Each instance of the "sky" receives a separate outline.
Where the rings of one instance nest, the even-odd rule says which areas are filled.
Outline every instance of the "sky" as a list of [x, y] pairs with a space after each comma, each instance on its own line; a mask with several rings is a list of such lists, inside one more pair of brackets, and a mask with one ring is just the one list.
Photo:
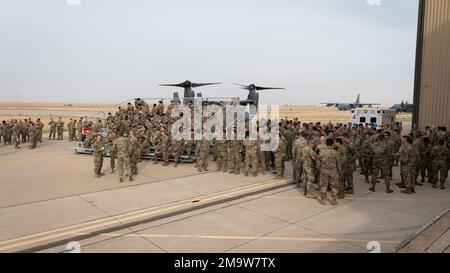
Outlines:
[[157, 86], [161, 83], [177, 83], [189, 80], [196, 82], [221, 82], [224, 84], [195, 90], [211, 97], [246, 97], [246, 92], [235, 87], [232, 83], [285, 87], [285, 91], [267, 91], [260, 94], [260, 104], [298, 104], [313, 105], [329, 101], [352, 102], [360, 92], [362, 101], [377, 102], [388, 105], [407, 100], [412, 101], [417, 27], [418, 0], [193, 0], [38, 0], [0, 0], [0, 102], [93, 102], [116, 103], [132, 98], [171, 97], [176, 89]]

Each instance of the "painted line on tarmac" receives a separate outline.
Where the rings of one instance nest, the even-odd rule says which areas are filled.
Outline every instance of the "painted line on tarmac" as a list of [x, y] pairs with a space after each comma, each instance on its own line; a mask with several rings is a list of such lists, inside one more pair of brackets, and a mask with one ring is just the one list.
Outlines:
[[[75, 233], [86, 232], [93, 235], [86, 235], [88, 238], [108, 231], [112, 231], [125, 228], [122, 226], [133, 226], [153, 221], [157, 218], [163, 219], [172, 216], [225, 202], [242, 198], [247, 196], [290, 185], [286, 180], [270, 180], [268, 181], [229, 190], [217, 193], [211, 194], [150, 208], [145, 209], [99, 219], [83, 223], [34, 234], [21, 237], [0, 242], [0, 252], [3, 252], [35, 244], [37, 244], [71, 235]], [[50, 248], [45, 245], [26, 250], [23, 252], [33, 252], [35, 249], [40, 250]], [[65, 242], [59, 241], [59, 242], [46, 244], [59, 245]], [[95, 231], [99, 229], [108, 229], [105, 231]]]
[[[100, 236], [113, 237], [135, 237], [158, 238], [184, 238], [201, 239], [224, 240], [252, 240], [275, 241], [293, 241], [316, 242], [340, 242], [347, 241], [345, 242], [366, 243], [374, 240], [354, 239], [343, 239], [328, 237], [320, 237], [322, 238], [314, 237], [279, 237], [269, 236], [265, 237], [253, 236], [247, 236], [207, 235], [186, 235], [178, 234], [180, 235], [166, 234], [143, 234], [141, 233], [137, 234], [133, 233], [131, 234], [109, 233], [100, 234]], [[385, 244], [397, 244], [401, 241], [395, 240], [376, 240], [377, 242]]]

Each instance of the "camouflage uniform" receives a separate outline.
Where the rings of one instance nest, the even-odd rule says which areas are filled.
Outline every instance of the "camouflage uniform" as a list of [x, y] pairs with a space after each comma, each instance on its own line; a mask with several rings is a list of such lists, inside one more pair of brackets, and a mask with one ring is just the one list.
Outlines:
[[206, 171], [208, 171], [208, 167], [209, 147], [209, 141], [204, 138], [199, 142], [198, 149], [197, 167], [199, 172]]
[[57, 128], [58, 140], [63, 140], [64, 124], [65, 123], [61, 120], [60, 120], [56, 123]]
[[11, 122], [7, 122], [4, 128], [5, 128], [5, 135], [6, 143], [10, 145], [11, 143], [12, 145], [12, 130], [13, 124]]
[[52, 120], [48, 123], [48, 124], [50, 128], [49, 129], [49, 140], [51, 140], [52, 136], [54, 141], [56, 137], [56, 122]]
[[245, 139], [243, 142], [243, 146], [245, 147], [245, 151], [244, 170], [244, 175], [248, 177], [250, 165], [251, 163], [253, 170], [253, 176], [257, 176], [258, 172], [257, 147], [257, 141], [255, 140]]
[[137, 139], [135, 136], [131, 135], [129, 138], [129, 142], [130, 148], [129, 146], [130, 158], [130, 162], [131, 174], [133, 175], [137, 175], [138, 169], [137, 171], [137, 166], [139, 158], [139, 144]]
[[171, 146], [171, 153], [174, 158], [175, 164], [174, 162], [174, 167], [177, 167], [180, 160], [181, 153], [182, 149], [182, 141], [173, 140]]
[[386, 191], [387, 193], [391, 193], [390, 184], [389, 170], [390, 166], [389, 158], [388, 154], [392, 151], [388, 143], [379, 139], [378, 141], [372, 144], [373, 159], [372, 166], [373, 164], [372, 175], [372, 186], [370, 189], [371, 191], [375, 191], [375, 187], [381, 170], [381, 176], [385, 179]]
[[338, 152], [331, 147], [327, 146], [327, 147], [322, 149], [318, 157], [317, 167], [320, 172], [320, 194], [321, 192], [320, 200], [321, 204], [325, 204], [325, 200], [327, 193], [328, 187], [331, 187], [332, 197], [332, 204], [335, 205], [337, 204], [337, 196], [339, 192], [339, 177], [338, 170], [341, 169], [340, 163], [338, 159]]
[[241, 164], [241, 142], [235, 138], [235, 139], [231, 141], [230, 146], [230, 150], [229, 161], [230, 159], [229, 166], [230, 170], [229, 173], [233, 173], [236, 175], [240, 174]]
[[408, 145], [402, 149], [400, 156], [400, 161], [402, 165], [402, 173], [405, 185], [408, 193], [414, 192], [415, 185], [416, 179], [416, 166], [418, 158], [418, 154], [417, 151], [413, 145], [411, 144], [412, 145]]
[[217, 156], [216, 160], [217, 166], [217, 171], [221, 171], [226, 172], [228, 171], [228, 158], [227, 154], [228, 146], [228, 141], [226, 140], [218, 140], [216, 141], [217, 145]]
[[262, 139], [258, 137], [257, 145], [258, 151], [257, 149], [258, 165], [258, 170], [263, 174], [261, 175], [265, 175], [267, 170], [266, 155], [266, 151], [262, 151], [262, 145], [265, 144]]
[[[339, 196], [341, 196], [345, 191], [345, 186], [347, 181], [346, 172], [347, 168], [352, 168], [350, 160], [348, 160], [348, 153], [346, 145], [342, 145], [337, 148], [338, 160], [341, 164], [342, 168], [338, 168], [339, 182], [338, 186], [339, 190]], [[352, 171], [353, 173], [353, 168]]]
[[306, 190], [305, 195], [306, 195], [311, 192], [311, 190], [314, 186], [316, 183], [316, 175], [317, 153], [309, 146], [307, 146], [302, 149], [300, 162], [301, 161], [302, 163], [303, 171], [305, 175], [306, 181], [304, 181], [306, 186]]
[[[420, 172], [421, 178], [421, 182], [425, 182], [425, 177], [428, 177], [429, 181], [433, 181], [432, 161], [431, 154], [433, 148], [430, 143], [426, 145], [426, 144], [422, 143], [422, 144], [419, 157], [421, 159], [418, 163], [418, 168]], [[419, 172], [416, 175], [418, 178]]]
[[114, 150], [117, 157], [117, 161], [118, 173], [120, 181], [121, 183], [123, 180], [123, 175], [125, 169], [126, 175], [132, 179], [130, 163], [130, 155], [131, 157], [129, 139], [125, 137], [118, 137], [114, 142], [112, 150], [113, 149]]
[[41, 121], [37, 121], [36, 124], [36, 130], [37, 128], [36, 132], [38, 139], [39, 142], [42, 143], [42, 139], [43, 129], [45, 126]]
[[76, 137], [78, 141], [81, 141], [81, 137], [82, 133], [83, 124], [81, 120], [79, 120], [76, 125], [76, 131], [77, 135]]
[[307, 144], [306, 140], [302, 137], [295, 140], [292, 146], [292, 154], [293, 172], [293, 176], [294, 182], [299, 183], [297, 184], [301, 183], [303, 172], [303, 161], [302, 154], [303, 150], [307, 145]]
[[373, 151], [371, 147], [371, 142], [369, 139], [365, 139], [361, 147], [361, 162], [360, 160], [361, 168], [362, 172], [365, 177], [365, 182], [370, 184], [369, 180], [369, 176], [372, 172], [371, 168], [373, 159]]
[[69, 122], [67, 126], [68, 126], [69, 140], [69, 142], [74, 141], [76, 138], [76, 127], [75, 120], [73, 120]]
[[157, 137], [157, 144], [155, 149], [155, 153], [156, 157], [154, 164], [158, 164], [158, 156], [162, 156], [162, 158], [164, 162], [163, 166], [165, 166], [169, 165], [170, 142], [170, 141], [169, 137], [164, 133], [161, 133], [159, 137]]
[[20, 130], [21, 132], [20, 124], [17, 122], [15, 122], [13, 127], [12, 130], [12, 137], [15, 148], [19, 148], [20, 142]]
[[355, 168], [355, 164], [357, 155], [356, 147], [354, 147], [350, 144], [344, 144], [346, 162], [347, 164], [342, 166], [344, 170], [343, 177], [343, 191], [344, 189], [347, 194], [353, 194], [354, 190], [354, 186], [353, 179], [354, 181], [353, 173]]
[[117, 138], [114, 134], [110, 134], [108, 140], [108, 142], [110, 146], [109, 155], [110, 159], [110, 163], [111, 173], [114, 173], [115, 171], [116, 152], [113, 148], [113, 144], [114, 144], [116, 138]]
[[440, 179], [441, 189], [445, 189], [445, 182], [448, 176], [449, 167], [448, 164], [449, 156], [450, 158], [449, 149], [444, 145], [435, 146], [432, 150], [431, 157], [432, 155], [433, 160], [432, 164], [433, 168], [433, 187], [437, 187], [438, 179], [439, 177]]
[[37, 125], [32, 123], [29, 125], [30, 135], [30, 144], [29, 148], [32, 149], [36, 148], [37, 146], [38, 136], [36, 132], [37, 132]]
[[94, 167], [94, 173], [97, 178], [99, 178], [101, 174], [101, 170], [103, 165], [103, 155], [104, 147], [102, 142], [97, 141], [91, 146], [93, 147]]
[[279, 144], [277, 148], [274, 152], [275, 163], [276, 175], [275, 179], [281, 179], [284, 177], [284, 173], [285, 165], [284, 165], [286, 146], [286, 142], [283, 136], [281, 136], [279, 140]]

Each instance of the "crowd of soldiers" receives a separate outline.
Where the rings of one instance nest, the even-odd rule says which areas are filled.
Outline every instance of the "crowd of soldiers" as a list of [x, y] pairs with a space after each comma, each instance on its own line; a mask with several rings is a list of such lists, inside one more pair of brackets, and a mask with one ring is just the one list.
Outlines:
[[[398, 123], [377, 130], [368, 124], [356, 126], [349, 124], [340, 124], [302, 123], [297, 119], [283, 119], [279, 121], [279, 136], [278, 146], [273, 151], [263, 151], [261, 147], [269, 142], [258, 137], [255, 141], [250, 139], [248, 129], [244, 140], [238, 140], [236, 130], [229, 141], [224, 130], [224, 140], [194, 140], [194, 131], [189, 139], [176, 140], [170, 135], [172, 125], [183, 116], [172, 117], [172, 111], [176, 104], [172, 102], [167, 108], [162, 101], [151, 106], [143, 100], [136, 99], [134, 104], [128, 103], [126, 107], [119, 107], [114, 115], [109, 113], [105, 120], [98, 119], [94, 123], [87, 118], [71, 119], [66, 126], [70, 141], [78, 141], [87, 147], [92, 147], [94, 156], [94, 175], [99, 178], [102, 176], [103, 158], [107, 146], [110, 159], [111, 174], [117, 170], [120, 182], [126, 177], [132, 182], [138, 171], [138, 163], [142, 160], [140, 155], [152, 152], [155, 156], [154, 165], [163, 160], [163, 166], [168, 166], [172, 160], [176, 168], [180, 162], [182, 155], [196, 159], [196, 167], [199, 172], [209, 171], [208, 165], [211, 155], [216, 163], [218, 171], [239, 175], [243, 172], [244, 176], [264, 174], [272, 169], [277, 180], [285, 177], [285, 162], [292, 161], [292, 176], [295, 182], [302, 185], [305, 197], [317, 199], [324, 205], [327, 198], [327, 192], [331, 191], [330, 203], [334, 205], [347, 194], [354, 194], [353, 176], [355, 171], [359, 170], [372, 192], [376, 191], [376, 187], [380, 180], [384, 181], [386, 193], [393, 193], [391, 182], [394, 166], [400, 166], [401, 182], [396, 185], [403, 189], [402, 193], [414, 195], [417, 186], [422, 186], [426, 181], [436, 188], [444, 189], [450, 166], [450, 155], [449, 148], [450, 132], [444, 127], [427, 127], [423, 133], [414, 127], [409, 135], [402, 135], [402, 124]], [[28, 143], [31, 149], [36, 148], [38, 142], [42, 143], [43, 122], [39, 119], [33, 121], [29, 119], [2, 121], [0, 128], [0, 139], [5, 145], [12, 144], [18, 149], [22, 143]], [[49, 140], [63, 140], [64, 123], [61, 117], [55, 122], [52, 117], [48, 123], [49, 133]], [[260, 120], [267, 123], [269, 130], [272, 123], [268, 120]], [[192, 119], [194, 114], [192, 102], [190, 104]], [[219, 107], [224, 107], [224, 103], [218, 103]], [[102, 132], [106, 128], [107, 136]]]
[[21, 143], [29, 143], [29, 148], [33, 149], [37, 147], [37, 142], [42, 143], [42, 137], [43, 129], [45, 125], [39, 118], [34, 121], [30, 118], [25, 119], [19, 119], [3, 120], [0, 126], [0, 144], [3, 140], [3, 145], [14, 145], [15, 149], [19, 149]]
[[[195, 155], [198, 172], [209, 171], [208, 164], [211, 155], [214, 159], [218, 171], [240, 174], [243, 167], [244, 176], [264, 174], [272, 168], [276, 179], [285, 178], [285, 161], [293, 161], [293, 181], [303, 185], [305, 197], [317, 199], [323, 205], [327, 199], [327, 192], [331, 191], [331, 204], [336, 205], [338, 199], [344, 198], [346, 194], [354, 194], [353, 173], [359, 169], [373, 193], [380, 180], [384, 180], [386, 193], [392, 193], [393, 167], [400, 165], [401, 184], [396, 185], [403, 189], [402, 193], [414, 194], [417, 186], [422, 186], [426, 179], [436, 188], [444, 189], [450, 163], [449, 144], [450, 135], [445, 127], [428, 128], [423, 132], [413, 128], [411, 134], [402, 136], [402, 125], [398, 123], [377, 130], [368, 124], [356, 126], [345, 124], [300, 123], [298, 119], [290, 120], [286, 119], [280, 120], [279, 144], [274, 151], [261, 151], [261, 144], [266, 143], [262, 139], [250, 140], [248, 131], [245, 140], [238, 140], [235, 132], [232, 140], [217, 140], [209, 141], [204, 138], [200, 140], [177, 140], [171, 137], [171, 127], [178, 118], [173, 118], [171, 112], [175, 105], [172, 101], [166, 111], [162, 101], [151, 106], [137, 98], [134, 104], [128, 103], [127, 107], [119, 107], [115, 114], [109, 113], [104, 123], [100, 119], [96, 123], [83, 124], [93, 131], [84, 141], [85, 145], [92, 145], [94, 151], [95, 177], [101, 177], [105, 142], [109, 147], [111, 173], [115, 173], [116, 163], [120, 182], [127, 176], [131, 182], [138, 171], [138, 164], [141, 160], [141, 155], [153, 149], [156, 156], [155, 165], [161, 159], [167, 167], [174, 160], [174, 168], [179, 164], [181, 155]], [[99, 132], [99, 128], [107, 127], [109, 133], [105, 140]], [[224, 107], [223, 103], [217, 105]]]
[[[38, 143], [43, 143], [42, 135], [45, 124], [38, 117], [34, 122], [30, 117], [25, 119], [17, 119], [3, 120], [0, 125], [0, 143], [3, 142], [3, 145], [14, 145], [15, 149], [19, 149], [21, 144], [29, 143], [29, 149], [35, 149]], [[56, 121], [51, 117], [48, 124], [49, 136], [48, 140], [63, 140], [64, 128], [64, 122], [61, 117]], [[69, 141], [76, 141], [81, 139], [81, 129], [83, 125], [83, 120], [87, 120], [87, 117], [80, 119], [77, 124], [76, 120], [71, 118], [69, 123], [67, 125], [67, 130], [69, 133]], [[76, 126], [81, 127], [77, 135]]]

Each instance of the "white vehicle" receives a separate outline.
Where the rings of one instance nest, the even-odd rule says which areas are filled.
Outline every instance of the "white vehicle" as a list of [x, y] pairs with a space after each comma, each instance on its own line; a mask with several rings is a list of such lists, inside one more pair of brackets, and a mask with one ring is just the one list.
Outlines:
[[396, 110], [391, 109], [373, 108], [358, 108], [351, 111], [351, 115], [350, 119], [352, 124], [352, 126], [356, 127], [360, 125], [360, 124], [365, 125], [370, 125], [377, 129], [382, 128], [387, 125], [392, 125], [396, 123]]

